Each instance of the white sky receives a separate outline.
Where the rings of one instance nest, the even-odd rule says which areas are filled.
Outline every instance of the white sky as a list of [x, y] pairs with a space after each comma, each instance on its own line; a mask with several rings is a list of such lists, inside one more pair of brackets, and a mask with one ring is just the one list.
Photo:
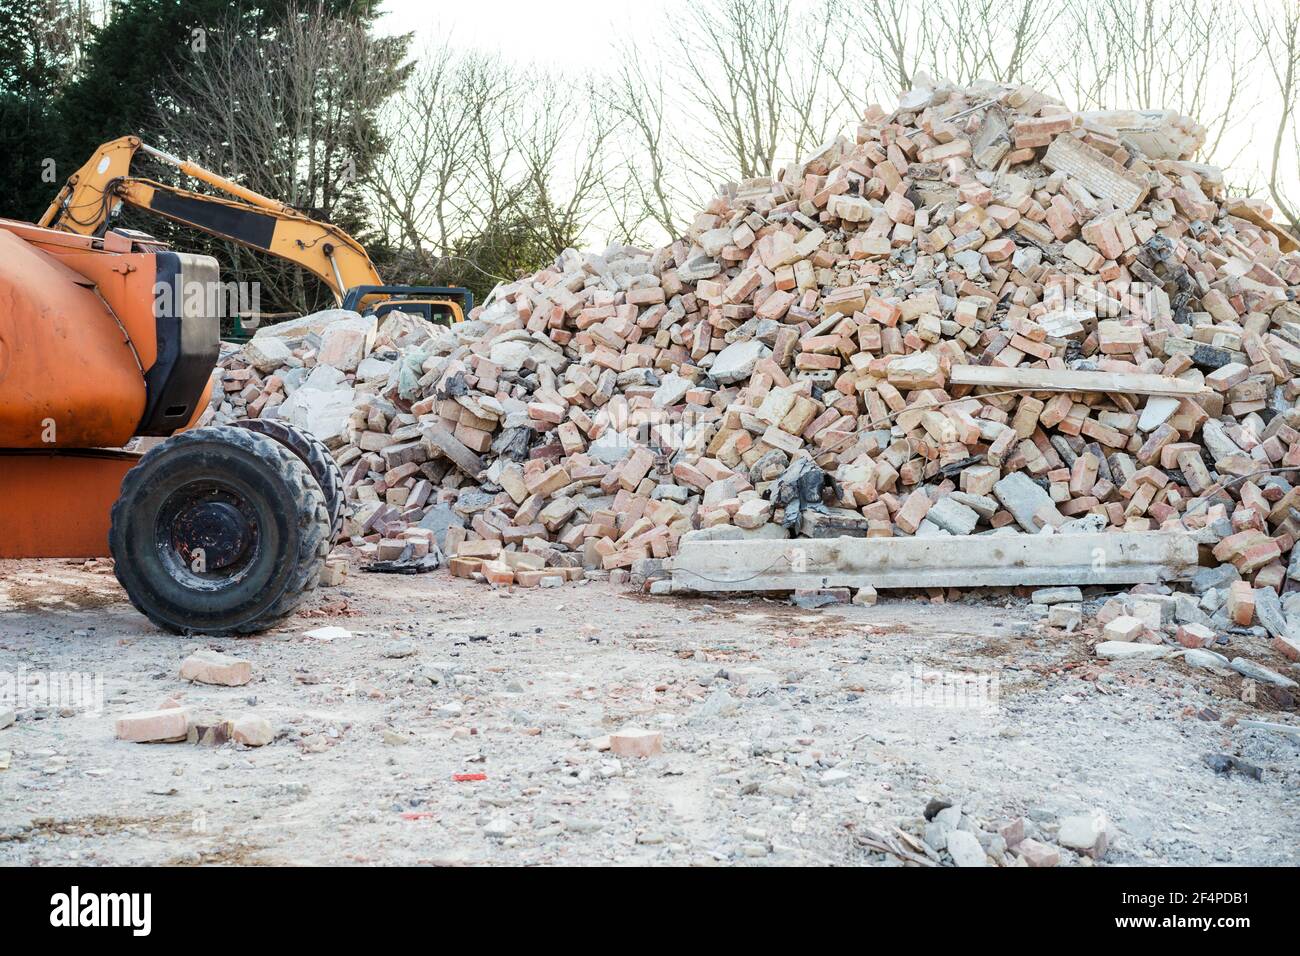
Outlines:
[[522, 0], [388, 0], [382, 5], [386, 15], [379, 21], [379, 33], [414, 32], [416, 48], [424, 41], [439, 42], [445, 38], [456, 44], [498, 51], [519, 62], [541, 62], [549, 65], [604, 68], [612, 64], [617, 39], [638, 28], [648, 28], [663, 12], [663, 0], [555, 0], [551, 2]]

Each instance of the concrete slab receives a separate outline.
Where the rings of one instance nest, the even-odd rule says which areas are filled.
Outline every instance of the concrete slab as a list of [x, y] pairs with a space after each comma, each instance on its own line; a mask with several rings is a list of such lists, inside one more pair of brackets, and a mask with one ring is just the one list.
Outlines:
[[1126, 584], [1188, 579], [1197, 569], [1198, 548], [1193, 537], [1183, 531], [1068, 535], [1025, 535], [1007, 534], [933, 538], [873, 538], [793, 539], [786, 541], [684, 541], [671, 566], [674, 591], [750, 591], [858, 587], [882, 588]]

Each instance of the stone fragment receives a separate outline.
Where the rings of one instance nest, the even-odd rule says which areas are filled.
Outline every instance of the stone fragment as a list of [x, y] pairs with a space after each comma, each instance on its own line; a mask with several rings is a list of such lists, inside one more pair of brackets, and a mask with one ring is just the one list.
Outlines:
[[232, 726], [232, 738], [238, 743], [251, 747], [260, 747], [270, 743], [274, 738], [275, 734], [269, 722], [263, 717], [253, 714], [246, 714], [234, 719]]
[[145, 743], [154, 742], [170, 742], [184, 740], [187, 734], [187, 712], [182, 708], [173, 707], [154, 711], [138, 712], [125, 715], [116, 719], [115, 730], [117, 738], [125, 741]]
[[1025, 838], [1014, 849], [1018, 856], [1025, 860], [1027, 866], [1034, 868], [1055, 867], [1060, 863], [1060, 853], [1058, 849], [1030, 838]]
[[609, 735], [609, 744], [611, 752], [620, 757], [639, 758], [650, 757], [662, 753], [662, 733], [635, 727], [626, 727]]
[[251, 662], [211, 650], [199, 650], [182, 661], [179, 678], [199, 683], [222, 686], [241, 686], [250, 682], [252, 678], [252, 667]]
[[1062, 819], [1057, 835], [1057, 841], [1061, 846], [1094, 859], [1101, 859], [1107, 851], [1109, 845], [1108, 826], [1106, 816], [1098, 809], [1087, 814], [1070, 816]]

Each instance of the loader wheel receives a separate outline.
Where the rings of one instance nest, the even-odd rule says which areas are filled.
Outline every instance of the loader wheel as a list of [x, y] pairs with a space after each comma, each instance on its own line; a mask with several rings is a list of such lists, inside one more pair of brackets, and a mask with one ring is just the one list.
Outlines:
[[306, 464], [324, 494], [331, 525], [330, 545], [336, 543], [341, 532], [345, 515], [344, 481], [342, 471], [324, 443], [313, 434], [280, 419], [258, 419], [237, 420], [233, 425], [268, 436], [287, 448]]
[[177, 633], [236, 634], [264, 630], [294, 609], [304, 592], [315, 588], [329, 548], [330, 523], [324, 496], [312, 474], [298, 457], [273, 439], [243, 428], [205, 427], [176, 435], [149, 451], [124, 479], [119, 497], [112, 509], [109, 542], [117, 577], [135, 607], [157, 625]]

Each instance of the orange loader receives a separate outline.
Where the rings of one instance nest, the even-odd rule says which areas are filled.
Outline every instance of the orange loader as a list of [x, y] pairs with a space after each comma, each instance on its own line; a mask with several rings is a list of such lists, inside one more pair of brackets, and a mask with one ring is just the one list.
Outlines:
[[[218, 269], [214, 258], [177, 252], [141, 234], [111, 229], [99, 236], [75, 234], [0, 218], [0, 558], [113, 556], [117, 578], [136, 608], [165, 629], [181, 633], [234, 634], [258, 631], [286, 616], [315, 585], [344, 515], [341, 473], [322, 443], [282, 422], [249, 422], [236, 426], [194, 428], [207, 403], [219, 350], [219, 316], [205, 313], [207, 297], [182, 294], [195, 283], [217, 283]], [[141, 455], [121, 450], [136, 436], [166, 438]]]

